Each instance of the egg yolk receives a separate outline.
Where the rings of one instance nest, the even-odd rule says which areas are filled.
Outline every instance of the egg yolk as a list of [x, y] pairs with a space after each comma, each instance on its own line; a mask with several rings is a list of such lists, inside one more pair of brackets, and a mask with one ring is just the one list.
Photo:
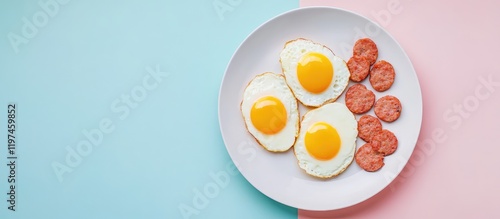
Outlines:
[[281, 101], [275, 97], [271, 96], [267, 96], [259, 99], [254, 103], [250, 113], [251, 120], [255, 128], [261, 132], [265, 134], [275, 134], [282, 130], [285, 126], [287, 121], [287, 114], [286, 109]]
[[326, 90], [331, 83], [334, 75], [334, 71], [333, 66], [329, 59], [324, 55], [316, 52], [312, 52], [306, 54], [302, 56], [298, 63], [297, 68], [297, 73], [298, 79], [303, 88], [310, 92], [315, 93], [320, 93]]
[[318, 122], [310, 126], [305, 135], [305, 146], [309, 154], [315, 158], [319, 160], [329, 160], [335, 157], [338, 153], [340, 149], [341, 145], [341, 140], [339, 135], [336, 129], [330, 125], [324, 122]]

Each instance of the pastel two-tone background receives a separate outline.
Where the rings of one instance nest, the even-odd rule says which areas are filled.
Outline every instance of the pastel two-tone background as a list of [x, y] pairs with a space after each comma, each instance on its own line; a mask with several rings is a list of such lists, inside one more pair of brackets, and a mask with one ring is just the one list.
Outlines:
[[[3, 0], [0, 4], [0, 191], [0, 218], [293, 218], [499, 218], [500, 184], [498, 135], [500, 128], [500, 67], [497, 53], [500, 49], [500, 16], [497, 12], [499, 1], [417, 1], [407, 0], [269, 1], [257, 0], [149, 1], [137, 2], [58, 0], [20, 1]], [[412, 60], [422, 88], [424, 111], [421, 133], [414, 154], [401, 174], [386, 189], [367, 201], [345, 209], [328, 212], [312, 212], [295, 209], [273, 201], [254, 188], [239, 174], [226, 151], [220, 135], [217, 116], [217, 97], [222, 76], [232, 54], [249, 33], [265, 21], [283, 12], [300, 7], [317, 5], [341, 7], [361, 14], [377, 22], [396, 38]], [[16, 212], [8, 210], [9, 176], [7, 141], [7, 107], [9, 103], [16, 103]]]

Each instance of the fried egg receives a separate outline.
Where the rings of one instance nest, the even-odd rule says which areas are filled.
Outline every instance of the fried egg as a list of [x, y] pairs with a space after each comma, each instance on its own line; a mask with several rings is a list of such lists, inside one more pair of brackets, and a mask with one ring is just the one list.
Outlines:
[[300, 38], [286, 43], [284, 48], [280, 54], [280, 63], [288, 85], [297, 99], [304, 105], [309, 106], [317, 107], [329, 102], [335, 101], [342, 93], [345, 89], [349, 81], [350, 73], [344, 60], [334, 54], [328, 47], [305, 39]]
[[343, 103], [329, 103], [315, 109], [311, 110], [304, 115], [300, 125], [301, 129], [297, 140], [294, 146], [294, 151], [300, 168], [306, 171], [306, 173], [319, 178], [330, 178], [336, 176], [344, 171], [351, 163], [354, 157], [357, 136], [358, 132], [357, 127], [357, 122], [354, 116]]
[[283, 76], [274, 73], [266, 72], [255, 77], [248, 85], [245, 89], [241, 106], [241, 110], [247, 130], [258, 142], [262, 146], [268, 151], [277, 152], [287, 151], [294, 144], [298, 134], [299, 128], [299, 119], [298, 104], [291, 91], [287, 85]]

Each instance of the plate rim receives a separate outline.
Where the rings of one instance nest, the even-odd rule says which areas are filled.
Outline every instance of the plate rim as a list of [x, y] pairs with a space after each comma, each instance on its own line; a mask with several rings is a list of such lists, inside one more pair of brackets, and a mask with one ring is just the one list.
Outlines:
[[249, 180], [238, 164], [236, 166], [239, 172], [254, 188], [267, 197], [279, 203], [302, 210], [321, 211], [339, 210], [359, 204], [374, 197], [389, 186], [400, 174], [406, 165], [407, 165], [415, 151], [416, 146], [421, 133], [423, 117], [423, 111], [424, 105], [421, 87], [417, 72], [410, 58], [407, 53], [398, 41], [394, 37], [394, 36], [383, 27], [373, 20], [365, 16], [350, 10], [338, 7], [328, 6], [309, 6], [305, 7], [301, 7], [283, 12], [269, 19], [262, 23], [249, 33], [233, 53], [227, 64], [222, 77], [218, 95], [218, 117], [219, 127], [226, 151], [229, 155], [233, 164], [235, 161], [228, 147], [224, 133], [221, 120], [221, 101], [222, 91], [225, 83], [229, 83], [225, 79], [228, 73], [229, 67], [244, 44], [264, 26], [278, 18], [290, 14], [305, 10], [325, 10], [340, 11], [348, 13], [354, 16], [357, 16], [370, 22], [382, 30], [402, 51], [404, 55], [404, 59], [407, 60], [409, 65], [413, 71], [418, 89], [416, 92], [419, 98], [420, 106], [418, 109], [419, 113], [418, 128], [414, 142], [411, 143], [412, 147], [411, 152], [408, 157], [397, 171], [392, 179], [386, 183], [386, 185], [375, 191], [373, 194], [359, 200], [358, 202], [345, 204], [339, 207], [333, 208], [302, 208], [298, 206], [291, 205], [278, 200], [274, 197], [272, 197], [262, 191]]

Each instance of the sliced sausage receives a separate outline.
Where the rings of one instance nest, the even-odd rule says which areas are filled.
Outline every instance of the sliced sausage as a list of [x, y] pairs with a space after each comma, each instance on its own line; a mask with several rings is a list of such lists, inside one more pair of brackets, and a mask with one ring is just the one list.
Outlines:
[[364, 38], [357, 40], [353, 48], [353, 56], [361, 56], [366, 58], [370, 64], [370, 65], [374, 64], [378, 56], [378, 49], [376, 45], [371, 39], [367, 38]]
[[370, 83], [375, 90], [381, 92], [388, 90], [391, 87], [394, 82], [395, 78], [395, 71], [392, 65], [388, 62], [384, 60], [381, 60], [374, 64], [371, 70], [370, 71], [370, 77], [369, 79]]
[[395, 152], [398, 146], [398, 141], [395, 135], [391, 131], [384, 129], [373, 136], [370, 142], [374, 150], [384, 155], [385, 156], [389, 155]]
[[392, 122], [398, 119], [400, 116], [402, 109], [401, 103], [398, 98], [388, 95], [383, 97], [376, 101], [374, 108], [375, 113], [378, 118], [384, 121], [388, 122]]
[[364, 115], [359, 119], [358, 124], [358, 136], [366, 142], [370, 142], [371, 138], [376, 134], [381, 131], [382, 131], [382, 125], [379, 119], [373, 116], [369, 115]]
[[357, 114], [361, 114], [369, 111], [372, 107], [375, 101], [375, 96], [373, 92], [369, 90], [362, 84], [356, 84], [352, 86], [347, 90], [345, 99], [346, 105], [350, 111]]
[[353, 56], [348, 60], [347, 65], [350, 72], [350, 79], [355, 82], [360, 82], [365, 79], [368, 75], [370, 71], [370, 63], [365, 57], [361, 56]]
[[357, 164], [363, 169], [366, 171], [373, 172], [378, 170], [384, 166], [384, 156], [374, 150], [373, 149], [371, 143], [367, 143], [365, 144], [359, 148], [355, 155], [355, 159]]

